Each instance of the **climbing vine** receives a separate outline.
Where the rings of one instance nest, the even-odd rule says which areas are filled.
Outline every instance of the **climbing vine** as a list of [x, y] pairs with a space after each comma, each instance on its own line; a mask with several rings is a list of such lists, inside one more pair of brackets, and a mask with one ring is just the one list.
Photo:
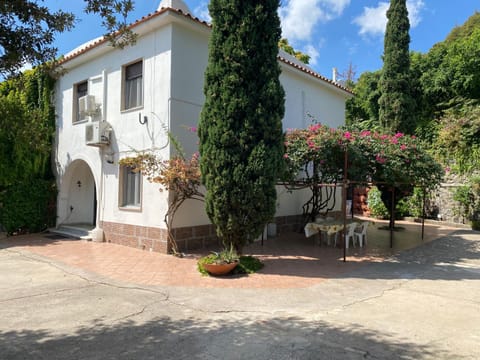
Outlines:
[[[53, 93], [55, 80], [40, 67], [24, 73], [0, 83], [0, 222], [5, 228], [9, 234], [41, 230], [53, 224], [55, 219], [54, 197], [56, 193], [54, 179], [51, 167], [52, 142], [55, 131], [55, 113], [53, 103]], [[41, 182], [44, 196], [30, 196], [33, 188]], [[19, 196], [23, 194], [22, 201], [8, 201]]]
[[[149, 182], [160, 184], [160, 191], [169, 191], [169, 200], [170, 204], [164, 217], [164, 221], [167, 227], [168, 237], [168, 249], [175, 254], [179, 254], [178, 246], [172, 232], [174, 219], [176, 212], [185, 201], [190, 199], [203, 201], [204, 195], [199, 190], [201, 183], [200, 179], [199, 156], [196, 152], [189, 160], [181, 150], [178, 154], [167, 160], [163, 160], [157, 155], [151, 152], [145, 152], [139, 153], [132, 157], [128, 157], [124, 158], [119, 161], [120, 165], [128, 166], [143, 174]], [[173, 136], [169, 135], [170, 139]]]

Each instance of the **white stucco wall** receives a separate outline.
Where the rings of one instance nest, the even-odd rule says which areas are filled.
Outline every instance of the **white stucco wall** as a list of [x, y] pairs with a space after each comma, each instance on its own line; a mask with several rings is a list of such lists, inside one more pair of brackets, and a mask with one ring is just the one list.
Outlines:
[[[172, 39], [172, 91], [171, 114], [171, 130], [181, 142], [188, 155], [198, 150], [198, 138], [193, 134], [185, 129], [185, 127], [197, 126], [200, 112], [204, 101], [203, 89], [204, 73], [208, 60], [208, 34], [203, 31], [197, 32], [192, 28], [175, 25]], [[280, 79], [286, 94], [285, 102], [286, 108], [283, 124], [284, 130], [291, 128], [303, 128], [311, 124], [311, 120], [305, 115], [309, 113], [319, 121], [332, 127], [337, 127], [344, 124], [345, 118], [345, 100], [348, 95], [343, 91], [325, 82], [281, 62], [282, 73]], [[302, 213], [302, 206], [309, 196], [308, 190], [297, 191], [290, 193], [282, 186], [277, 186], [277, 209], [276, 216], [296, 215]], [[198, 225], [208, 224], [209, 220], [205, 212], [203, 203], [196, 201], [187, 201], [179, 210], [176, 215], [175, 227]]]
[[[119, 208], [119, 169], [118, 160], [142, 150], [155, 148], [162, 157], [167, 159], [173, 149], [169, 145], [165, 130], [166, 126], [180, 141], [189, 156], [198, 149], [198, 137], [185, 128], [197, 126], [204, 99], [203, 90], [204, 72], [207, 65], [209, 28], [194, 21], [175, 15], [172, 21], [153, 19], [143, 25], [148, 33], [139, 37], [136, 45], [122, 50], [98, 48], [65, 64], [67, 72], [57, 82], [57, 166], [60, 175], [65, 174], [73, 161], [81, 159], [90, 167], [96, 185], [98, 202], [97, 221], [104, 221], [164, 228], [163, 218], [167, 208], [167, 193], [158, 191], [159, 186], [144, 179], [142, 186], [142, 206], [140, 210], [131, 211]], [[286, 93], [286, 109], [283, 128], [304, 128], [310, 124], [309, 113], [317, 120], [332, 127], [344, 124], [345, 92], [286, 64], [281, 63], [282, 70], [281, 81]], [[101, 149], [85, 145], [85, 123], [72, 123], [73, 112], [72, 105], [74, 84], [89, 80], [89, 94], [94, 95], [102, 110], [95, 120], [107, 120], [113, 127], [112, 145], [108, 148]], [[122, 66], [142, 59], [143, 63], [144, 102], [141, 108], [121, 112]], [[175, 223], [176, 227], [209, 224], [202, 202], [189, 201], [179, 209]], [[282, 187], [277, 187], [278, 199], [277, 216], [301, 214], [301, 207], [305, 199], [305, 193], [299, 192], [289, 193]], [[59, 221], [75, 215], [67, 213], [70, 206], [81, 206], [82, 197], [68, 192], [73, 189], [70, 183], [77, 181], [72, 176], [59, 179], [60, 192], [59, 201]], [[106, 163], [106, 155], [113, 157], [114, 164]], [[139, 124], [139, 116], [148, 120], [146, 125]]]
[[[169, 158], [169, 151], [165, 128], [168, 124], [169, 115], [171, 44], [172, 26], [165, 26], [160, 29], [141, 37], [135, 46], [121, 50], [114, 50], [100, 57], [69, 69], [67, 64], [67, 72], [57, 81], [57, 165], [60, 175], [65, 173], [70, 163], [78, 159], [85, 160], [91, 168], [97, 187], [97, 197], [100, 204], [98, 211], [97, 221], [119, 222], [147, 226], [164, 227], [163, 216], [166, 210], [166, 193], [160, 193], [157, 185], [144, 180], [142, 186], [142, 205], [140, 210], [131, 211], [119, 208], [119, 159], [150, 148], [164, 148], [158, 151], [164, 158]], [[94, 95], [97, 104], [101, 104], [101, 113], [93, 120], [98, 121], [105, 119], [113, 126], [112, 144], [109, 148], [101, 149], [85, 145], [85, 122], [73, 123], [73, 85], [85, 80], [89, 81], [89, 95]], [[143, 106], [132, 110], [121, 111], [122, 66], [142, 59], [144, 63], [143, 74], [144, 96]], [[63, 195], [59, 200], [59, 220], [67, 218], [65, 213], [70, 207], [72, 201], [78, 202], [73, 193]], [[110, 164], [105, 161], [105, 153], [112, 154], [114, 163]], [[141, 125], [138, 120], [139, 116], [148, 118], [147, 124]], [[67, 187], [60, 176], [59, 183], [60, 189]], [[73, 213], [68, 218], [69, 223], [76, 219]]]

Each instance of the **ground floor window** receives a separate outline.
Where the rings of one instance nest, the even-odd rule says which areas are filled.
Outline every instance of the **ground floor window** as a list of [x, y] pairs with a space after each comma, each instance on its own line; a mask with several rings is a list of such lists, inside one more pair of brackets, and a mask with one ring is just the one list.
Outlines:
[[129, 207], [140, 208], [141, 204], [141, 189], [142, 177], [141, 173], [137, 171], [133, 168], [129, 166], [121, 166], [120, 171], [120, 207]]

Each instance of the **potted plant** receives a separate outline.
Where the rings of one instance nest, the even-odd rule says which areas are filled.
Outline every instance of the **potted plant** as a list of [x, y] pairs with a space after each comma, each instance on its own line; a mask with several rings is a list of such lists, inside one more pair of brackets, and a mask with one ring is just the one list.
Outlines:
[[239, 257], [232, 244], [230, 244], [230, 247], [226, 248], [219, 252], [213, 252], [210, 254], [199, 259], [198, 265], [200, 272], [207, 272], [212, 275], [225, 275], [229, 273], [238, 265], [239, 261]]

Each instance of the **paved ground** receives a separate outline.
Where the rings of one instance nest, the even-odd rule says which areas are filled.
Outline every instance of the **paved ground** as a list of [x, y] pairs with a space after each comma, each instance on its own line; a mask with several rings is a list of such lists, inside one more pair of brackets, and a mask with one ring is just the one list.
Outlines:
[[[346, 265], [341, 262], [340, 250], [308, 245], [311, 253], [307, 255], [300, 243], [296, 254], [279, 243], [256, 250], [269, 262], [263, 272], [253, 277], [232, 279], [214, 279], [193, 277], [195, 259], [178, 259], [169, 264], [178, 267], [166, 276], [158, 275], [157, 267], [164, 266], [166, 257], [112, 245], [31, 237], [0, 242], [0, 359], [391, 359], [480, 359], [480, 232], [457, 230], [439, 239], [385, 258], [380, 255], [388, 255], [385, 248], [372, 253], [352, 248]], [[376, 236], [369, 237], [369, 248], [374, 249]], [[184, 278], [177, 273], [187, 268]]]

